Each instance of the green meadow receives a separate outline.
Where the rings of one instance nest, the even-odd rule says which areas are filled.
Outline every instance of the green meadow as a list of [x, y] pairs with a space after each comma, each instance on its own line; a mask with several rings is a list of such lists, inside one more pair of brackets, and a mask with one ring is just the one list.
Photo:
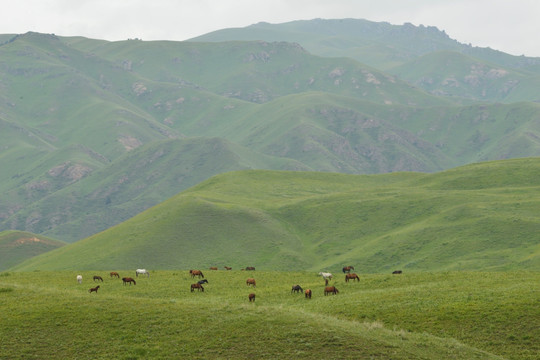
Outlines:
[[[0, 304], [2, 312], [0, 359], [181, 359], [271, 359], [275, 358], [326, 359], [537, 359], [540, 352], [540, 312], [539, 273], [527, 271], [501, 272], [405, 272], [401, 275], [359, 273], [361, 281], [346, 283], [340, 271], [330, 283], [338, 288], [338, 295], [323, 296], [324, 281], [314, 272], [207, 270], [201, 268], [209, 282], [203, 292], [190, 292], [190, 284], [197, 280], [190, 277], [188, 270], [150, 271], [150, 277], [136, 277], [137, 285], [123, 285], [120, 279], [110, 278], [107, 271], [82, 271], [83, 283], [78, 285], [75, 271], [0, 272]], [[310, 301], [303, 294], [291, 293], [291, 287], [297, 284], [314, 291]], [[257, 288], [247, 287], [245, 281], [249, 276], [257, 280]], [[92, 282], [92, 275], [102, 275], [104, 283]], [[257, 294], [254, 304], [247, 301], [250, 292]], [[134, 271], [119, 271], [120, 276], [134, 276]], [[89, 288], [100, 285], [99, 293], [89, 293]]]

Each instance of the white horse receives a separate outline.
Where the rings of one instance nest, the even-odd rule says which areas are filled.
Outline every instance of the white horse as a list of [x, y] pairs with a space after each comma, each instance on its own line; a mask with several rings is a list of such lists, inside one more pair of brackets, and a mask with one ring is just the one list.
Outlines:
[[331, 273], [325, 272], [319, 272], [319, 274], [318, 275], [323, 277], [325, 279], [329, 279], [331, 280], [333, 276]]
[[148, 278], [149, 276], [149, 272], [145, 269], [138, 269], [137, 268], [136, 273], [137, 278], [139, 274], [143, 275], [146, 274]]
[[82, 282], [82, 275], [77, 275], [77, 277], [76, 277], [79, 284], [83, 283]]

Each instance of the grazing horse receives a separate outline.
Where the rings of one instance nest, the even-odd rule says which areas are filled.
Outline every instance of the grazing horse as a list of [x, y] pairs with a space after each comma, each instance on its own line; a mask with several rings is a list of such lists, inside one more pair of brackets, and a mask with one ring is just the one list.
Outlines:
[[342, 270], [343, 272], [344, 273], [350, 273], [351, 270], [355, 270], [353, 266], [345, 266], [345, 268], [344, 266]]
[[191, 292], [195, 291], [194, 290], [194, 289], [198, 289], [198, 291], [200, 291], [204, 292], [204, 287], [199, 283], [194, 283], [196, 284], [191, 284]]
[[256, 283], [255, 279], [252, 278], [248, 278], [246, 281], [246, 285], [249, 286], [249, 285], [253, 285], [253, 287], [256, 287]]
[[213, 270], [218, 270], [218, 268], [216, 267], [211, 267], [208, 269]]
[[131, 283], [133, 283], [133, 285], [136, 285], [136, 281], [133, 278], [129, 277], [124, 277], [122, 278], [123, 282], [123, 285], [126, 285], [126, 283], [129, 283], [131, 287]]
[[95, 281], [98, 280], [102, 282], [103, 282], [103, 278], [100, 276], [93, 276], [93, 280]]
[[249, 302], [253, 302], [255, 301], [255, 297], [256, 297], [255, 293], [250, 293], [248, 296]]
[[223, 267], [227, 270], [232, 270], [232, 267], [225, 266]]
[[293, 287], [292, 285], [291, 293], [294, 292], [298, 293], [299, 291], [300, 293], [304, 291], [303, 290], [300, 285], [294, 285]]
[[311, 289], [306, 289], [305, 292], [305, 298], [311, 299], [312, 293]]
[[117, 273], [119, 272], [110, 272], [110, 276], [111, 278], [113, 277], [120, 278], [119, 274]]
[[138, 278], [139, 274], [143, 275], [146, 274], [148, 278], [149, 276], [149, 272], [145, 269], [137, 269], [136, 271], [136, 275]]
[[198, 276], [200, 278], [204, 278], [204, 277], [203, 273], [199, 270], [191, 270], [189, 271], [190, 273], [192, 278], [195, 278], [193, 277]]
[[247, 271], [255, 271], [255, 267], [249, 266], [244, 269]]
[[100, 288], [99, 284], [98, 286], [89, 289], [89, 293], [95, 292], [97, 293], [99, 288]]
[[402, 274], [402, 270], [396, 270], [391, 273], [393, 274]]
[[346, 274], [345, 277], [345, 281], [348, 282], [349, 282], [350, 279], [352, 279], [354, 283], [355, 278], [359, 283], [359, 276], [355, 273], [351, 273], [353, 274]]
[[325, 279], [329, 279], [331, 280], [333, 276], [331, 273], [327, 272], [319, 272], [319, 274], [318, 275], [323, 277]]
[[199, 279], [198, 284], [202, 284], [201, 285], [205, 283], [208, 283], [208, 280], [206, 279], [202, 279], [204, 280], [200, 280]]
[[324, 294], [325, 296], [331, 293], [335, 295], [336, 294], [340, 292], [333, 286], [329, 286], [324, 288]]
[[81, 284], [82, 282], [82, 275], [77, 275], [76, 280], [77, 278], [78, 283]]

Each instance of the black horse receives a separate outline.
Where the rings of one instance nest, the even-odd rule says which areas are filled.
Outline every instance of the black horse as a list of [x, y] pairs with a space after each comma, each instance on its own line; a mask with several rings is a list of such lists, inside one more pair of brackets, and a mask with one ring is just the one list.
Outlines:
[[292, 285], [291, 293], [293, 292], [297, 292], [298, 294], [298, 292], [302, 293], [303, 291], [303, 290], [300, 285], [294, 285], [293, 287]]
[[206, 279], [202, 279], [204, 280], [200, 280], [199, 279], [198, 284], [202, 284], [201, 285], [205, 283], [208, 283], [208, 280]]

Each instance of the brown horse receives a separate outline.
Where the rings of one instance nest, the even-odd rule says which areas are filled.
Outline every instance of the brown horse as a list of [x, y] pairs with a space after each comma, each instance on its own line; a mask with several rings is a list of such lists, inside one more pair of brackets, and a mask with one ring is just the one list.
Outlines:
[[402, 274], [402, 270], [396, 270], [391, 273], [393, 274]]
[[253, 285], [253, 287], [256, 287], [256, 283], [255, 279], [252, 278], [248, 278], [246, 281], [246, 285], [249, 286], [249, 285]]
[[333, 286], [329, 286], [324, 288], [324, 294], [325, 296], [331, 293], [335, 295], [335, 294], [339, 293], [338, 289]]
[[355, 278], [359, 283], [359, 276], [355, 273], [351, 273], [353, 274], [346, 274], [345, 277], [345, 281], [348, 282], [352, 279], [354, 283]]
[[202, 272], [203, 271], [197, 270], [190, 270], [191, 277], [194, 278], [196, 276], [198, 276], [200, 278], [204, 278], [204, 276]]
[[249, 266], [244, 269], [247, 271], [255, 271], [255, 267]]
[[133, 285], [136, 285], [136, 281], [133, 278], [129, 277], [124, 277], [122, 278], [123, 282], [123, 285], [127, 285], [125, 284], [129, 283], [131, 287], [131, 283], [133, 283]]
[[350, 273], [351, 270], [355, 270], [353, 266], [345, 266], [345, 268], [344, 266], [342, 270], [343, 272], [344, 273]]
[[250, 293], [248, 296], [249, 302], [254, 302], [255, 300], [256, 295], [254, 293]]
[[93, 276], [93, 280], [95, 281], [98, 280], [102, 282], [103, 282], [103, 278], [100, 276]]
[[191, 292], [195, 291], [194, 290], [194, 289], [198, 289], [198, 291], [200, 291], [204, 292], [204, 287], [199, 283], [194, 283], [196, 284], [191, 284]]
[[98, 286], [89, 289], [89, 293], [95, 292], [97, 293], [99, 288], [100, 288], [99, 284]]
[[218, 268], [216, 267], [211, 267], [208, 269], [213, 270], [218, 270]]
[[306, 289], [305, 292], [305, 298], [307, 299], [311, 299], [312, 295], [312, 293], [311, 289]]
[[119, 272], [110, 272], [110, 276], [111, 278], [113, 277], [120, 278], [119, 274], [117, 273]]
[[225, 266], [223, 267], [227, 270], [232, 270], [232, 267]]

